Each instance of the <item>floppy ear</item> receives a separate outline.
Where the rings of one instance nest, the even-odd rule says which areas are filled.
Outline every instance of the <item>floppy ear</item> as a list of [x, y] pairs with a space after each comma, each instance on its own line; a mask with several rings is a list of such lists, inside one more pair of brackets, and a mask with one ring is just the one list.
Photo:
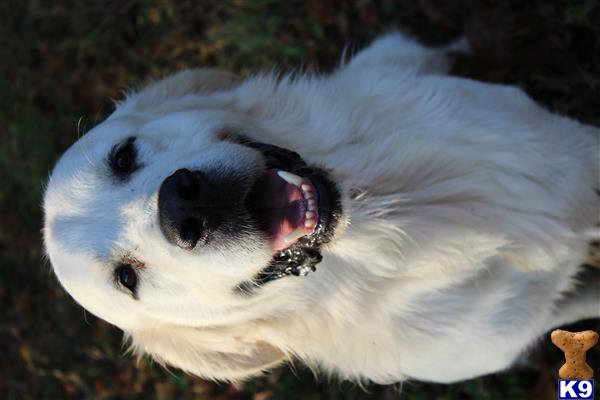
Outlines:
[[241, 338], [235, 337], [235, 333], [205, 329], [200, 329], [181, 327], [172, 328], [141, 332], [132, 332], [126, 333], [126, 339], [131, 339], [131, 348], [139, 357], [146, 353], [163, 366], [171, 365], [190, 373], [206, 379], [225, 381], [235, 381], [258, 375], [282, 362], [287, 358], [283, 351], [263, 341], [248, 342]]
[[168, 99], [177, 98], [192, 94], [206, 94], [218, 91], [231, 89], [241, 82], [242, 78], [234, 74], [224, 71], [205, 68], [207, 69], [195, 69], [185, 70], [174, 74], [150, 84], [139, 91], [128, 94], [125, 100], [119, 104], [115, 113], [129, 112], [158, 105]]

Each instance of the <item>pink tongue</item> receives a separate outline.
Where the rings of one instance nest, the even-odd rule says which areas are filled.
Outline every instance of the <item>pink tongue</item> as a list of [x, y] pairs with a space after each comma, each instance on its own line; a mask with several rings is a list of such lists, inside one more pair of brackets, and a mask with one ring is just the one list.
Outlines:
[[[290, 184], [279, 176], [276, 170], [270, 170], [261, 178], [261, 182], [257, 183], [258, 199], [257, 213], [258, 213], [265, 229], [271, 234], [273, 242], [273, 247], [275, 251], [283, 250], [288, 247], [298, 239], [286, 241], [285, 237], [300, 227], [304, 228], [306, 208], [306, 201], [303, 197], [300, 189], [296, 186]], [[311, 230], [307, 230], [306, 234], [310, 234]]]

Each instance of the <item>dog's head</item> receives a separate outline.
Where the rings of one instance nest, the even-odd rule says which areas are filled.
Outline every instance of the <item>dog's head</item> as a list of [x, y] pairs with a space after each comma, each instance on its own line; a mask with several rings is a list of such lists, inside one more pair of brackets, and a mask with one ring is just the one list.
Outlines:
[[131, 96], [104, 122], [85, 135], [62, 156], [51, 175], [44, 198], [45, 221], [44, 232], [46, 248], [54, 270], [62, 285], [82, 305], [96, 315], [120, 327], [132, 335], [135, 345], [165, 361], [204, 376], [230, 378], [248, 375], [279, 360], [283, 353], [264, 343], [238, 343], [234, 334], [215, 341], [209, 332], [216, 327], [226, 327], [263, 317], [253, 304], [275, 296], [278, 283], [299, 278], [278, 279], [291, 275], [303, 275], [315, 269], [321, 258], [322, 247], [332, 240], [341, 211], [340, 193], [327, 170], [309, 164], [291, 148], [263, 141], [261, 122], [232, 110], [219, 92], [235, 89], [238, 79], [230, 74], [204, 70], [184, 72], [158, 82]]

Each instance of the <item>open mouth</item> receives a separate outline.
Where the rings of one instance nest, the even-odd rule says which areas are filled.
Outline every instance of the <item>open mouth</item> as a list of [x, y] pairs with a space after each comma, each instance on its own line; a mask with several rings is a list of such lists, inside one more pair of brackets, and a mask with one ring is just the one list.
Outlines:
[[321, 261], [321, 246], [332, 239], [337, 223], [342, 211], [339, 191], [325, 170], [307, 165], [297, 153], [272, 145], [251, 141], [243, 138], [237, 142], [260, 151], [264, 156], [266, 169], [254, 184], [246, 198], [246, 207], [251, 216], [260, 228], [270, 239], [274, 255], [270, 264], [253, 278], [251, 282], [239, 286], [259, 286], [269, 281], [289, 275], [304, 275], [315, 270], [315, 266]]
[[251, 193], [251, 200], [247, 203], [261, 229], [270, 236], [274, 252], [278, 252], [292, 245], [302, 237], [311, 235], [317, 226], [319, 213], [318, 208], [318, 195], [315, 187], [310, 179], [283, 170], [269, 169], [256, 182]]

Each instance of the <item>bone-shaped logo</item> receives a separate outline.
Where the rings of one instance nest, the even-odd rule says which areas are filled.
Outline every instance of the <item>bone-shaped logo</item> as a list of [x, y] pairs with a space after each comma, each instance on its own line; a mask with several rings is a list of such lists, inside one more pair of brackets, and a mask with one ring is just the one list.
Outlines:
[[554, 344], [564, 352], [566, 361], [559, 371], [559, 375], [561, 379], [591, 379], [593, 376], [593, 370], [586, 362], [586, 352], [598, 342], [598, 334], [594, 331], [589, 330], [581, 332], [570, 332], [562, 330], [554, 330], [551, 334], [551, 339]]

